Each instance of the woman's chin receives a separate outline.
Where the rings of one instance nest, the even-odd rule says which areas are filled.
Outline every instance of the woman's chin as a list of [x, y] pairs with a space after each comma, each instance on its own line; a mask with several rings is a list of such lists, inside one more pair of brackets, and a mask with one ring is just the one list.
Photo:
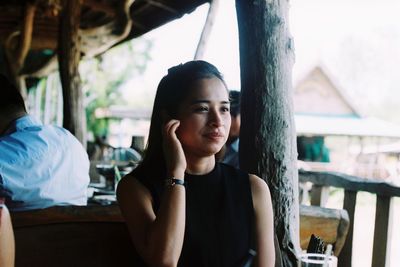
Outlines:
[[206, 149], [207, 148], [204, 148], [204, 152], [206, 155], [207, 156], [213, 156], [217, 154], [217, 153], [221, 151], [222, 147], [222, 145], [216, 146], [218, 145], [214, 146], [213, 146]]
[[210, 149], [212, 148], [204, 148], [203, 146], [203, 148], [196, 150], [193, 154], [193, 156], [198, 157], [204, 157], [204, 158], [208, 157], [212, 157], [216, 155], [220, 150], [215, 149], [217, 148]]

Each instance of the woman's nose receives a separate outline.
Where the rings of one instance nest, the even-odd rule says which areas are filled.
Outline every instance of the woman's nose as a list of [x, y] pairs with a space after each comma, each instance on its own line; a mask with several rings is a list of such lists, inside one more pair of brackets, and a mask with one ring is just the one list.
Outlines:
[[215, 110], [211, 112], [210, 117], [210, 124], [214, 126], [218, 127], [223, 125], [223, 121], [222, 116], [219, 112], [220, 111]]

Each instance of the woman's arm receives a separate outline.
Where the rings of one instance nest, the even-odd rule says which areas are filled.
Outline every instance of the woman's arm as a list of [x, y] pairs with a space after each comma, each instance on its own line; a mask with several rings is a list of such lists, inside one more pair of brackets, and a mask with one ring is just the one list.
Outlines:
[[136, 249], [145, 262], [151, 266], [176, 266], [182, 249], [185, 225], [185, 189], [182, 185], [177, 185], [165, 189], [165, 191], [158, 214], [155, 214], [152, 207], [152, 199], [149, 191], [132, 176], [127, 176], [118, 184], [117, 193], [118, 202], [129, 229], [130, 234]]
[[255, 175], [250, 175], [250, 180], [252, 195], [253, 202], [255, 213], [255, 228], [256, 238], [257, 254], [255, 264], [255, 266], [264, 267], [274, 267], [275, 263], [274, 231], [273, 218], [273, 212], [271, 198], [269, 189], [267, 185], [264, 180]]
[[[152, 205], [152, 197], [148, 190], [133, 177], [129, 175], [119, 183], [117, 190], [117, 197], [122, 213], [126, 220], [133, 242], [139, 253], [148, 264], [152, 266], [176, 266], [182, 250], [185, 228], [185, 211], [186, 207], [185, 198], [185, 187], [177, 184], [165, 188], [158, 213], [154, 213]], [[164, 124], [163, 133], [163, 151], [166, 162], [167, 173], [167, 177], [161, 177], [161, 179], [169, 178], [184, 179], [184, 174], [187, 164], [182, 147], [175, 133], [180, 123], [178, 120], [170, 120]]]

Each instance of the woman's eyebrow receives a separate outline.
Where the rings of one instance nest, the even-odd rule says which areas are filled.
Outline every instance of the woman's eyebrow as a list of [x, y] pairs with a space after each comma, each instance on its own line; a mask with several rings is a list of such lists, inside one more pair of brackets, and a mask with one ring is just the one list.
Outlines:
[[[209, 100], [195, 100], [191, 102], [190, 105], [193, 105], [203, 103], [211, 103], [211, 101]], [[224, 100], [225, 101], [220, 101], [221, 104], [229, 104], [232, 102], [228, 101]]]

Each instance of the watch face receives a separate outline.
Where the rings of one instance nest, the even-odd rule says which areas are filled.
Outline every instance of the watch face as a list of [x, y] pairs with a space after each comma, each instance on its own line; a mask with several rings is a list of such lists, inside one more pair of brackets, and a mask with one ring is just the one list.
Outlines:
[[165, 182], [165, 186], [172, 186], [172, 179], [166, 179]]

